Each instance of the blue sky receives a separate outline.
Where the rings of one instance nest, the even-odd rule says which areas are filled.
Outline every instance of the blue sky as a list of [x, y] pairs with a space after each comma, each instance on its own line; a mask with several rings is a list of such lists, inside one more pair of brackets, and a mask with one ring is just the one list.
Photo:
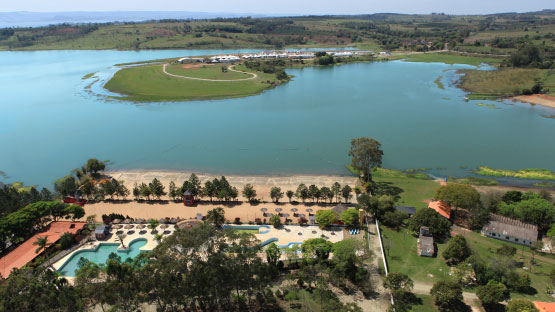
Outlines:
[[384, 12], [407, 13], [421, 13], [442, 12], [450, 14], [477, 14], [501, 12], [526, 12], [554, 8], [554, 1], [544, 0], [530, 0], [526, 1], [518, 0], [211, 0], [207, 1], [175, 0], [93, 0], [86, 1], [79, 0], [0, 0], [0, 11], [6, 12], [19, 11], [48, 12], [73, 11], [183, 11], [206, 12], [248, 13], [271, 14], [351, 14]]

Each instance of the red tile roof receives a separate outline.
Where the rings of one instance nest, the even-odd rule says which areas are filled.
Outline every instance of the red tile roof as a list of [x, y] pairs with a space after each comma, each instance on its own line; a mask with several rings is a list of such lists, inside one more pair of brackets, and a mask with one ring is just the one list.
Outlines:
[[22, 267], [38, 256], [36, 252], [37, 246], [32, 244], [40, 237], [48, 236], [48, 242], [52, 244], [59, 240], [62, 235], [67, 232], [75, 234], [84, 227], [88, 223], [80, 222], [58, 221], [56, 222], [52, 222], [47, 228], [45, 232], [37, 233], [16, 248], [0, 259], [0, 274], [2, 278], [7, 278], [13, 269]]
[[431, 201], [428, 206], [429, 208], [433, 209], [437, 212], [444, 217], [448, 219], [450, 218], [451, 208], [451, 207], [440, 201]]
[[534, 301], [533, 303], [540, 312], [555, 312], [555, 303], [542, 302]]

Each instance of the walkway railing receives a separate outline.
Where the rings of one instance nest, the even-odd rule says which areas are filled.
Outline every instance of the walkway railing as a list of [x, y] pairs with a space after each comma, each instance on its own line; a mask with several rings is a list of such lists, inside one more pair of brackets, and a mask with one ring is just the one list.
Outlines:
[[94, 235], [92, 234], [84, 238], [75, 245], [71, 247], [68, 249], [62, 251], [46, 261], [42, 264], [39, 266], [44, 267], [48, 267], [57, 262], [69, 254], [86, 244], [92, 241], [94, 241]]

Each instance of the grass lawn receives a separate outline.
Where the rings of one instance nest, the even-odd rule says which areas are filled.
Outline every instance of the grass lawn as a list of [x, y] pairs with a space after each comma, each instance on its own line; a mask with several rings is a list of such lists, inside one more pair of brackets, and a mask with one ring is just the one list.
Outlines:
[[513, 96], [521, 94], [523, 89], [530, 90], [537, 80], [543, 82], [545, 87], [555, 86], [555, 71], [551, 70], [515, 68], [506, 68], [493, 71], [465, 70], [460, 71], [465, 74], [462, 78], [460, 86], [464, 91], [472, 92], [472, 99], [489, 99], [493, 97], [504, 97]]
[[234, 231], [237, 233], [240, 234], [246, 233], [249, 234], [259, 234], [259, 230], [257, 229], [238, 229]]
[[[465, 236], [469, 245], [475, 254], [477, 254], [484, 259], [490, 259], [494, 258], [497, 249], [504, 245], [516, 247], [517, 252], [513, 259], [519, 262], [522, 256], [525, 267], [530, 267], [530, 260], [531, 256], [530, 252], [530, 248], [502, 241], [481, 236], [479, 233], [471, 232], [466, 232]], [[555, 266], [555, 261], [550, 262], [544, 261], [535, 257], [535, 262], [540, 265], [533, 266], [532, 272], [518, 268], [516, 272], [525, 272], [530, 276], [531, 282], [531, 286], [538, 292], [533, 295], [511, 292], [511, 298], [525, 298], [529, 300], [549, 301], [553, 301], [553, 298], [548, 296], [545, 292], [547, 285], [551, 285], [549, 277], [549, 273]], [[475, 292], [475, 289], [468, 289], [465, 291]]]
[[449, 280], [449, 267], [446, 265], [445, 260], [441, 255], [447, 244], [437, 244], [438, 251], [435, 257], [422, 257], [417, 254], [417, 238], [412, 235], [407, 229], [403, 228], [398, 232], [381, 225], [381, 228], [385, 246], [389, 240], [390, 248], [389, 253], [386, 249], [386, 256], [390, 272], [399, 272], [407, 274], [411, 279], [428, 284], [432, 284], [441, 280]]
[[[275, 75], [257, 72], [258, 77], [251, 80], [232, 82], [222, 82], [191, 80], [173, 77], [164, 74], [162, 70], [162, 64], [155, 64], [121, 69], [106, 83], [105, 88], [113, 92], [128, 96], [113, 97], [117, 99], [139, 102], [203, 100], [242, 97], [258, 94], [270, 88], [279, 83]], [[250, 71], [241, 65], [236, 67], [239, 71]], [[232, 73], [237, 75], [245, 76], [244, 74], [236, 73]], [[276, 84], [270, 84], [266, 82], [269, 81]], [[221, 68], [216, 67], [221, 72]]]
[[430, 295], [421, 295], [419, 294], [415, 296], [421, 301], [421, 302], [412, 306], [411, 312], [433, 312], [437, 311], [434, 304], [433, 297]]
[[[180, 63], [175, 65], [169, 65], [165, 68], [167, 72], [175, 75], [187, 77], [207, 79], [221, 80], [225, 80], [244, 79], [252, 77], [251, 75], [227, 70], [229, 64], [208, 65], [201, 65], [202, 67], [193, 68], [185, 69]], [[225, 71], [222, 71], [222, 68], [225, 68]]]
[[410, 175], [406, 175], [401, 172], [404, 175], [382, 174], [375, 174], [373, 178], [375, 182], [388, 184], [402, 189], [399, 200], [398, 200], [397, 204], [407, 206], [412, 206], [418, 209], [427, 207], [427, 201], [433, 198], [435, 190], [440, 185], [433, 180], [427, 180], [410, 177]]
[[550, 180], [555, 180], [555, 172], [547, 169], [524, 169], [516, 171], [499, 169], [494, 169], [487, 167], [483, 166], [475, 170], [472, 171], [477, 174], [486, 176], [507, 177], [512, 177], [522, 179], [527, 179]]
[[450, 64], [465, 64], [472, 65], [476, 66], [482, 63], [487, 63], [491, 64], [500, 63], [502, 59], [487, 57], [479, 57], [460, 55], [444, 53], [426, 53], [424, 54], [416, 54], [400, 57], [406, 61], [413, 62], [436, 62]]

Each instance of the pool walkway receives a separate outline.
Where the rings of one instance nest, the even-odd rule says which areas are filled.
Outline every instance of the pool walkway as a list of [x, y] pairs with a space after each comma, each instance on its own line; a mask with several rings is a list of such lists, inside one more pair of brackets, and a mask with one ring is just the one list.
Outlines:
[[67, 232], [73, 234], [77, 234], [88, 223], [82, 222], [57, 221], [51, 223], [46, 229], [46, 231], [38, 233], [33, 236], [16, 248], [0, 259], [0, 273], [2, 278], [6, 278], [10, 275], [11, 271], [15, 268], [19, 269], [40, 255], [36, 253], [38, 246], [34, 245], [38, 238], [48, 236], [47, 240], [49, 244], [53, 244], [58, 241], [63, 234]]

